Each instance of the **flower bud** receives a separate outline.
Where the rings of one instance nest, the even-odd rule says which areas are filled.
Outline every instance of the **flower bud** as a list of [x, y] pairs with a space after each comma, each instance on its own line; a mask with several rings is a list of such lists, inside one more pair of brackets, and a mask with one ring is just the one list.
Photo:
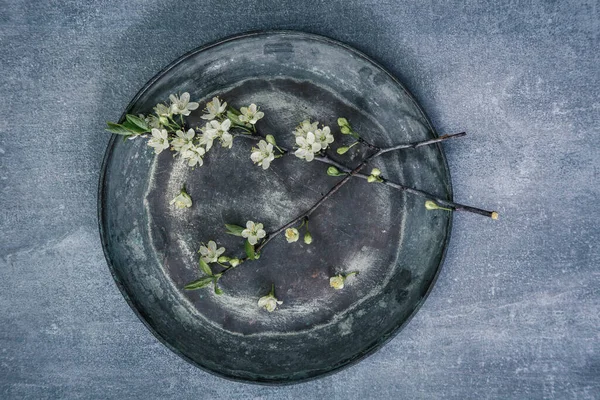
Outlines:
[[269, 135], [265, 136], [267, 137], [265, 138], [268, 143], [274, 145], [272, 146], [276, 146], [276, 142], [274, 136], [269, 134]]
[[341, 128], [341, 133], [344, 134], [350, 134], [350, 132], [351, 132], [349, 127], [348, 126], [344, 126], [342, 127]]
[[379, 176], [381, 175], [381, 171], [377, 168], [373, 168], [371, 172], [371, 175], [375, 176]]
[[240, 264], [240, 260], [236, 258], [232, 258], [229, 261], [229, 265], [230, 263], [231, 267], [235, 267], [239, 265]]
[[434, 210], [439, 209], [439, 206], [434, 202], [430, 200], [427, 200], [425, 203], [425, 208], [428, 210]]
[[313, 241], [312, 235], [307, 231], [304, 236], [304, 243], [307, 244], [311, 244]]
[[349, 150], [349, 147], [343, 146], [345, 147], [341, 147], [336, 150], [337, 154], [343, 155], [344, 154]]
[[160, 116], [159, 119], [160, 124], [165, 125], [167, 125], [169, 121], [168, 120], [165, 116]]
[[345, 175], [339, 171], [336, 167], [332, 166], [330, 166], [327, 170], [327, 174], [330, 176], [336, 176]]
[[428, 210], [438, 210], [453, 211], [453, 209], [451, 208], [442, 207], [435, 203], [434, 201], [429, 200], [425, 202], [425, 208]]
[[337, 122], [340, 127], [349, 126], [348, 120], [345, 118], [341, 117], [337, 119]]
[[230, 258], [226, 256], [221, 256], [218, 258], [218, 262], [220, 263], [224, 263], [230, 261]]
[[367, 181], [370, 183], [376, 182], [377, 181], [377, 177], [373, 175], [369, 175], [371, 176], [368, 176]]

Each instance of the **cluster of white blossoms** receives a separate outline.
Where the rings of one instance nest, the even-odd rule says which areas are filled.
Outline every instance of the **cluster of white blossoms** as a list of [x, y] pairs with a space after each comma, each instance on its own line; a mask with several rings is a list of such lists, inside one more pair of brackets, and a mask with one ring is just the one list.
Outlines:
[[[151, 135], [148, 145], [154, 149], [155, 154], [159, 154], [164, 150], [169, 148], [185, 160], [190, 167], [203, 166], [203, 157], [212, 148], [215, 141], [219, 142], [223, 148], [232, 148], [234, 135], [229, 131], [237, 127], [249, 133], [259, 119], [264, 118], [264, 113], [259, 110], [255, 103], [247, 107], [243, 107], [238, 111], [227, 107], [227, 102], [222, 102], [217, 96], [207, 103], [201, 118], [207, 121], [205, 125], [197, 131], [193, 129], [183, 130], [183, 117], [190, 115], [191, 111], [198, 109], [199, 103], [190, 101], [190, 96], [187, 92], [179, 96], [173, 94], [169, 96], [170, 104], [157, 104], [154, 110], [155, 114], [147, 116], [142, 115], [138, 116], [151, 130]], [[266, 161], [260, 160], [260, 165], [267, 169], [271, 160], [268, 153], [265, 157]], [[131, 134], [130, 139], [139, 136]], [[175, 118], [178, 114], [180, 122]]]
[[329, 127], [327, 126], [322, 126], [322, 128], [318, 128], [318, 122], [310, 122], [310, 120], [304, 120], [293, 132], [296, 138], [296, 149], [294, 153], [298, 158], [304, 159], [309, 162], [313, 160], [316, 154], [323, 150], [327, 149], [330, 144], [334, 142], [334, 137]]

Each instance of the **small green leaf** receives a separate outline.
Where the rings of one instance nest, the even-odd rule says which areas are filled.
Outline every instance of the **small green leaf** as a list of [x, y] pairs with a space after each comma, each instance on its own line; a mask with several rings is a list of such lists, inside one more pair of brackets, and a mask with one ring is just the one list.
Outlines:
[[199, 260], [199, 266], [202, 271], [207, 275], [212, 276], [213, 274], [211, 269], [209, 265], [200, 257]]
[[133, 133], [121, 125], [110, 122], [107, 122], [108, 128], [106, 128], [106, 130], [112, 133], [125, 136], [129, 136]]
[[150, 132], [150, 128], [148, 125], [145, 120], [137, 116], [131, 114], [127, 114], [126, 116], [126, 120], [142, 129], [146, 132]]
[[225, 224], [226, 227], [228, 231], [226, 232], [229, 234], [236, 236], [242, 236], [242, 232], [245, 228], [242, 227], [237, 225], [229, 224]]
[[227, 111], [227, 116], [231, 121], [234, 125], [246, 125], [240, 121], [238, 115], [231, 111]]
[[208, 276], [199, 279], [188, 284], [184, 287], [187, 290], [193, 290], [202, 288], [208, 286], [212, 281], [213, 283], [213, 278], [212, 276]]
[[249, 260], [255, 260], [255, 251], [254, 247], [250, 242], [246, 240], [245, 245], [245, 251], [247, 256]]
[[121, 125], [125, 128], [131, 132], [137, 134], [139, 134], [147, 132], [147, 130], [141, 128], [127, 120]]

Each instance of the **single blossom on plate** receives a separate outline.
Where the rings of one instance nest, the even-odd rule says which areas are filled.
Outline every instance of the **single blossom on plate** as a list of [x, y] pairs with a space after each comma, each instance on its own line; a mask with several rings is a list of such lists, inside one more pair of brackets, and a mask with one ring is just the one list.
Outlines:
[[193, 146], [193, 140], [195, 136], [195, 132], [193, 129], [189, 129], [187, 132], [180, 131], [180, 130], [176, 131], [176, 138], [172, 139], [171, 144], [173, 150], [177, 152], [185, 152]]
[[255, 245], [258, 241], [266, 236], [266, 232], [263, 228], [263, 223], [256, 223], [252, 221], [247, 221], [246, 225], [246, 229], [242, 230], [242, 237], [246, 238], [251, 245]]
[[273, 285], [271, 291], [268, 295], [261, 297], [258, 301], [258, 307], [263, 308], [264, 308], [269, 312], [274, 312], [278, 305], [284, 304], [282, 303], [284, 302], [278, 300], [275, 296], [274, 293], [274, 287]]
[[270, 164], [275, 158], [273, 147], [273, 145], [261, 139], [258, 144], [258, 148], [252, 147], [251, 160], [260, 166], [265, 170], [269, 168]]
[[211, 240], [207, 245], [201, 245], [199, 251], [201, 255], [202, 260], [208, 263], [213, 263], [217, 262], [219, 257], [226, 251], [224, 247], [217, 248], [217, 243]]
[[339, 290], [344, 288], [346, 279], [350, 277], [358, 274], [358, 272], [352, 272], [346, 275], [340, 274], [339, 274], [330, 278], [330, 286], [335, 289]]
[[292, 243], [297, 241], [299, 238], [299, 233], [298, 229], [294, 228], [287, 228], [285, 232], [285, 236], [288, 243]]
[[178, 195], [170, 201], [171, 206], [172, 205], [174, 204], [177, 208], [183, 209], [184, 208], [188, 208], [192, 206], [192, 199], [190, 195], [186, 193], [185, 189], [182, 189]]
[[319, 152], [322, 148], [320, 143], [316, 141], [314, 133], [308, 132], [305, 137], [299, 136], [296, 137], [296, 144], [298, 148], [294, 154], [299, 158], [304, 159], [309, 162], [314, 159], [314, 154]]
[[188, 160], [188, 165], [192, 167], [199, 166], [203, 166], [203, 157], [206, 152], [204, 148], [200, 146], [193, 146], [193, 145], [182, 153], [182, 157]]
[[329, 126], [325, 126], [321, 129], [314, 130], [315, 140], [321, 145], [321, 149], [324, 150], [332, 143], [334, 142], [334, 137], [331, 133]]
[[165, 129], [161, 129], [161, 130], [153, 128], [151, 131], [152, 135], [151, 139], [148, 142], [148, 146], [153, 147], [156, 154], [160, 154], [165, 149], [169, 148], [168, 134]]
[[341, 275], [337, 275], [330, 278], [330, 286], [335, 289], [338, 290], [342, 289], [344, 287], [345, 277]]
[[240, 107], [241, 115], [237, 118], [242, 122], [248, 123], [253, 125], [257, 123], [258, 120], [264, 117], [264, 113], [258, 110], [257, 104], [252, 104], [248, 107]]
[[216, 118], [221, 116], [225, 111], [227, 106], [226, 102], [221, 103], [220, 99], [218, 97], [214, 97], [211, 102], [208, 102], [205, 110], [206, 114], [202, 115], [202, 119], [208, 120], [212, 120]]
[[173, 94], [172, 93], [169, 97], [171, 101], [171, 110], [173, 114], [180, 114], [184, 116], [190, 116], [191, 111], [195, 110], [199, 107], [199, 103], [195, 102], [190, 102], [190, 95], [188, 92], [185, 92], [179, 97]]

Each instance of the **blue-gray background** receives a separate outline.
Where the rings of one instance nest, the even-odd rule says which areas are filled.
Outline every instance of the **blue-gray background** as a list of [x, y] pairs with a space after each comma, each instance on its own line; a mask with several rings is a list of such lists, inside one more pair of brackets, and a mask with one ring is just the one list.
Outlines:
[[[4, 1], [0, 2], [0, 90], [4, 111], [0, 116], [0, 398], [214, 398], [231, 399], [502, 398], [600, 398], [599, 151], [600, 116], [599, 33], [600, 8], [597, 1], [429, 2], [313, 0], [171, 2], [147, 1]], [[290, 387], [263, 387], [225, 381], [194, 368], [159, 344], [128, 307], [112, 281], [102, 253], [97, 229], [96, 191], [102, 158], [109, 136], [101, 130], [105, 120], [115, 120], [140, 87], [158, 71], [186, 51], [228, 35], [251, 30], [279, 28], [309, 31], [345, 41], [379, 61], [411, 89], [441, 133], [466, 130], [471, 136], [445, 145], [457, 200], [500, 211], [499, 221], [458, 213], [447, 259], [431, 296], [409, 325], [377, 354], [334, 376]]]

